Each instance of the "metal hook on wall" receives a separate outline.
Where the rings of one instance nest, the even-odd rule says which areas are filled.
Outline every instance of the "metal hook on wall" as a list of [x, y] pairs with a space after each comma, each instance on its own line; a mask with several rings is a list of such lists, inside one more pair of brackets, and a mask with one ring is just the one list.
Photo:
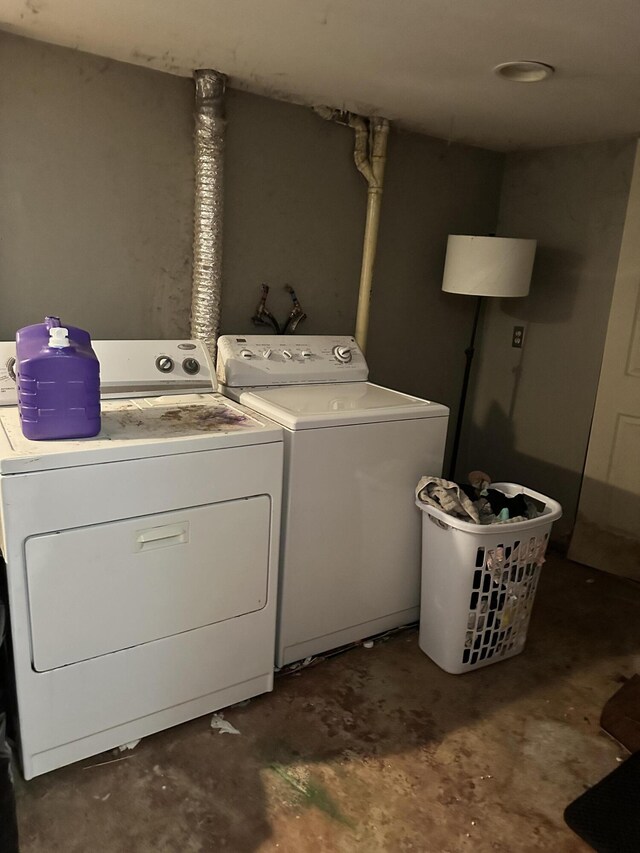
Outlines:
[[290, 294], [293, 305], [288, 317], [282, 326], [267, 308], [266, 303], [269, 291], [269, 286], [263, 283], [261, 286], [261, 297], [255, 312], [251, 319], [254, 325], [269, 326], [273, 329], [276, 334], [293, 334], [300, 323], [306, 319], [307, 315], [297, 297], [295, 290], [288, 284], [285, 285], [285, 290]]
[[255, 313], [251, 319], [254, 325], [263, 325], [270, 326], [274, 330], [276, 334], [281, 334], [280, 326], [273, 314], [266, 308], [266, 302], [269, 291], [269, 286], [264, 283], [261, 286], [262, 294]]
[[285, 284], [285, 289], [291, 296], [293, 304], [292, 308], [283, 330], [283, 334], [294, 334], [297, 326], [307, 318], [307, 316], [302, 307], [293, 288], [289, 284]]

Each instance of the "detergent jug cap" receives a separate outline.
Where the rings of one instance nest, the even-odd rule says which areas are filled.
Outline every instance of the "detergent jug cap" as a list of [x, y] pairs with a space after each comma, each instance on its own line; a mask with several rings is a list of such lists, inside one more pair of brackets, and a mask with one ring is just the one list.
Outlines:
[[60, 349], [65, 348], [70, 346], [70, 343], [68, 335], [68, 329], [60, 326], [55, 326], [49, 329], [49, 347]]

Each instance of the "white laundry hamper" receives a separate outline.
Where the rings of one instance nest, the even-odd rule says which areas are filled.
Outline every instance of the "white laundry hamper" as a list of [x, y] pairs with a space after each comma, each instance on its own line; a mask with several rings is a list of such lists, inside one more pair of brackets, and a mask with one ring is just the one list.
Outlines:
[[517, 522], [481, 525], [464, 521], [416, 500], [423, 513], [421, 610], [419, 641], [420, 648], [446, 672], [457, 674], [483, 667], [518, 654], [523, 650], [535, 595], [552, 525], [562, 514], [561, 506], [555, 501], [527, 488], [512, 483], [496, 483], [490, 486], [512, 497], [521, 493], [545, 505], [542, 514], [534, 519]]

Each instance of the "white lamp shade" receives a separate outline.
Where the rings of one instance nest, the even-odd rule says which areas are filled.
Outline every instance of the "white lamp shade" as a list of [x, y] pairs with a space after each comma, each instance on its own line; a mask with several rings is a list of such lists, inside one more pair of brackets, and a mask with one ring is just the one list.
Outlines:
[[448, 239], [447, 250], [442, 290], [451, 293], [480, 296], [503, 297], [519, 297], [526, 296], [529, 290], [536, 246], [536, 240], [511, 238], [450, 235]]

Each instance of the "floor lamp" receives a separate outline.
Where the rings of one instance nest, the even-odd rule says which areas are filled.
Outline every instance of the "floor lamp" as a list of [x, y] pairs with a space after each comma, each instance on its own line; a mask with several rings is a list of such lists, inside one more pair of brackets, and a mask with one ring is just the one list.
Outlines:
[[448, 240], [442, 290], [446, 292], [476, 297], [476, 306], [470, 341], [465, 351], [466, 363], [456, 424], [449, 474], [449, 480], [454, 479], [472, 363], [475, 349], [475, 341], [484, 297], [522, 297], [528, 295], [536, 246], [536, 240], [495, 237], [450, 235]]

